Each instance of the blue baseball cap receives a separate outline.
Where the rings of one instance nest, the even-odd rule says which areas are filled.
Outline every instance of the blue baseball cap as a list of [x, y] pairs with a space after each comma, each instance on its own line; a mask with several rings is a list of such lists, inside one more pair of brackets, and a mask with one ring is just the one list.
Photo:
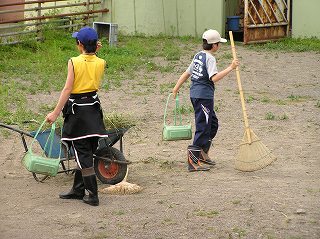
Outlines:
[[72, 35], [73, 38], [77, 38], [81, 43], [86, 44], [90, 41], [98, 40], [98, 35], [96, 31], [93, 28], [89, 27], [82, 27], [78, 32], [74, 32]]

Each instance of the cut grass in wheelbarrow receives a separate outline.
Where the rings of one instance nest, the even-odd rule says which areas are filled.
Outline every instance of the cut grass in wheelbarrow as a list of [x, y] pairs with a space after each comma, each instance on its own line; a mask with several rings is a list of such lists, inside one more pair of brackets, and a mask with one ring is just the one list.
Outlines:
[[[127, 166], [126, 164], [126, 169], [124, 177], [120, 182], [115, 183], [115, 185], [112, 185], [108, 187], [98, 190], [103, 193], [114, 194], [132, 194], [140, 192], [143, 189], [139, 185], [127, 182], [127, 179], [129, 170]], [[107, 115], [105, 115], [104, 123], [105, 123], [106, 128], [111, 128], [115, 130], [116, 131], [123, 129], [129, 128], [135, 125], [135, 121], [130, 115], [118, 114], [113, 112]], [[113, 164], [115, 165], [110, 165], [111, 169], [107, 172], [115, 172], [117, 171], [120, 164], [117, 165]], [[114, 150], [111, 154], [115, 155], [113, 156], [119, 155], [118, 159], [120, 159], [120, 157], [119, 152], [115, 151]], [[100, 172], [101, 167], [102, 166], [98, 165], [98, 170], [96, 170], [96, 172]], [[107, 174], [103, 176], [106, 177], [111, 176]], [[122, 175], [123, 171], [121, 171]]]
[[120, 128], [128, 129], [136, 125], [136, 121], [131, 115], [127, 114], [118, 113], [114, 112], [110, 112], [112, 113], [104, 114], [104, 123], [106, 128], [111, 130], [114, 129], [122, 129]]

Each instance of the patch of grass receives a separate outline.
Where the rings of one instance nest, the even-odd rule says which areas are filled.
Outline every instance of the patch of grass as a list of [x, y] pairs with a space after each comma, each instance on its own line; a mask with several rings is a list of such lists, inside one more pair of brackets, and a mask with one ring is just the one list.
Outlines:
[[224, 52], [223, 54], [219, 56], [219, 59], [223, 59], [232, 60], [233, 58], [233, 56], [231, 52]]
[[250, 95], [246, 98], [246, 102], [248, 103], [252, 103], [255, 99], [256, 100], [254, 96]]
[[179, 47], [178, 48], [175, 41], [166, 41], [164, 45], [163, 52], [164, 55], [167, 60], [171, 61], [175, 61], [180, 60], [181, 55], [181, 51]]
[[223, 108], [223, 104], [222, 101], [219, 100], [218, 102], [214, 104], [214, 111], [217, 112], [221, 112], [222, 108]]
[[276, 99], [276, 104], [281, 105], [286, 105], [287, 104], [286, 101], [279, 99], [277, 101]]
[[172, 169], [174, 167], [175, 163], [174, 161], [164, 160], [159, 162], [160, 163], [160, 167], [164, 169]]
[[212, 218], [218, 215], [219, 213], [218, 211], [212, 210], [207, 211], [200, 209], [198, 210], [196, 210], [195, 213], [196, 216], [211, 218]]
[[146, 164], [153, 163], [157, 163], [159, 159], [157, 157], [153, 157], [149, 156], [149, 157], [142, 159], [141, 160], [142, 163]]
[[320, 108], [320, 101], [319, 100], [317, 101], [315, 106], [318, 108]]
[[162, 224], [171, 225], [175, 225], [178, 223], [169, 218], [165, 218], [164, 220], [163, 218]]
[[41, 105], [39, 111], [40, 109], [40, 112], [46, 113], [54, 110], [55, 106], [56, 105], [51, 105], [43, 104]]
[[274, 120], [276, 118], [274, 114], [271, 112], [267, 112], [265, 116], [265, 119], [268, 120]]
[[165, 59], [170, 61], [175, 60], [179, 60], [181, 55], [181, 50], [175, 46], [176, 42], [174, 38], [170, 38], [159, 35], [154, 37], [146, 37], [142, 35], [138, 36], [123, 36], [119, 35], [119, 43], [118, 47], [114, 48], [115, 47], [109, 48], [107, 47], [105, 51], [101, 53], [102, 57], [104, 54], [108, 60], [109, 56], [109, 75], [121, 74], [124, 78], [128, 72], [134, 72], [138, 67], [145, 66], [148, 71], [155, 71], [159, 70], [166, 71], [171, 71], [173, 67], [160, 67], [151, 61], [150, 61], [153, 57], [160, 56], [165, 57]]
[[288, 120], [289, 118], [286, 113], [282, 113], [284, 114], [278, 116], [271, 112], [267, 112], [265, 116], [265, 119], [268, 120], [278, 120], [276, 119], [283, 120]]
[[121, 216], [121, 215], [125, 215], [125, 212], [121, 210], [116, 211], [112, 212], [112, 215]]
[[103, 239], [110, 238], [112, 237], [108, 237], [110, 236], [105, 232], [100, 232], [90, 237], [90, 239]]
[[179, 40], [185, 43], [192, 43], [199, 44], [199, 38], [192, 36], [182, 36], [177, 38], [179, 39]]
[[233, 200], [232, 203], [235, 205], [239, 205], [241, 202], [241, 200], [235, 199], [237, 200]]
[[1, 56], [0, 63], [0, 77], [1, 81], [0, 92], [0, 117], [2, 122], [9, 123], [16, 123], [21, 126], [24, 121], [45, 116], [34, 114], [27, 106], [26, 94], [34, 94], [40, 92], [49, 92], [53, 90], [59, 90], [63, 87], [67, 71], [67, 61], [75, 53], [75, 44], [73, 40], [69, 41], [65, 40], [67, 38], [67, 34], [63, 32], [59, 32], [59, 36], [55, 31], [45, 31], [44, 34], [45, 39], [51, 39], [50, 41], [46, 40], [42, 43], [33, 41], [29, 41], [18, 45], [8, 46], [0, 46], [0, 52]]
[[152, 62], [149, 61], [145, 63], [145, 67], [147, 71], [152, 72], [150, 71], [155, 71], [159, 70], [158, 64], [157, 66], [154, 62]]
[[207, 227], [206, 230], [211, 232], [215, 232], [216, 231], [214, 227]]
[[177, 108], [177, 113], [179, 113], [183, 115], [189, 115], [189, 114], [194, 112], [194, 110], [192, 106], [190, 105], [182, 105]]
[[11, 137], [9, 136], [11, 136], [13, 132], [11, 130], [3, 129], [5, 128], [0, 128], [0, 132], [1, 136], [2, 136], [7, 139]]
[[238, 235], [238, 238], [242, 238], [242, 237], [246, 236], [246, 232], [245, 229], [240, 228], [236, 227], [231, 230]]
[[175, 67], [173, 67], [175, 66], [170, 64], [166, 66], [158, 66], [159, 71], [162, 73], [170, 73], [174, 72]]
[[303, 97], [300, 96], [291, 94], [291, 96], [290, 94], [287, 98], [291, 100], [292, 101], [301, 101], [299, 100]]
[[160, 92], [161, 94], [165, 93], [169, 93], [167, 94], [171, 93], [171, 92], [174, 87], [176, 83], [177, 82], [171, 82], [169, 83], [164, 83], [160, 84]]
[[319, 221], [315, 219], [313, 219], [309, 221], [309, 223], [317, 225], [319, 224]]
[[280, 116], [279, 117], [280, 120], [288, 120], [289, 117], [284, 113], [285, 114], [283, 114]]
[[153, 78], [154, 79], [147, 78], [143, 78], [145, 79], [141, 79], [135, 83], [137, 84], [135, 85], [142, 86], [149, 88], [155, 88], [156, 86], [155, 82], [154, 84], [155, 79]]
[[320, 189], [316, 189], [308, 188], [305, 190], [310, 194], [314, 196], [315, 196], [320, 193]]
[[143, 104], [147, 104], [148, 102], [148, 101], [146, 97], [143, 97], [143, 99], [141, 103]]
[[265, 98], [264, 96], [261, 100], [262, 103], [269, 103], [271, 101], [270, 98], [269, 98], [265, 96]]
[[149, 91], [138, 91], [133, 93], [133, 95], [138, 96], [144, 96], [152, 94], [154, 92], [151, 90], [147, 90]]
[[277, 51], [294, 52], [302, 52], [313, 51], [320, 52], [320, 39], [318, 39], [314, 37], [310, 38], [287, 38], [279, 40], [278, 41], [259, 44], [253, 44], [248, 46], [248, 48], [255, 50]]
[[276, 239], [276, 237], [274, 235], [266, 234], [266, 238], [269, 239]]

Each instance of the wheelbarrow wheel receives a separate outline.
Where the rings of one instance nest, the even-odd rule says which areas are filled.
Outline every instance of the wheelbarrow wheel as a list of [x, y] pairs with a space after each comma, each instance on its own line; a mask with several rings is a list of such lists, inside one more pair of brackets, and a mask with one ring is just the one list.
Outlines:
[[[126, 160], [122, 152], [115, 148], [111, 147], [107, 147], [99, 150], [96, 152], [97, 158], [95, 158], [94, 167], [97, 178], [103, 183], [105, 184], [109, 184], [113, 185], [118, 183], [122, 181], [124, 178], [126, 174], [127, 168], [127, 164], [125, 164], [113, 162], [113, 160], [126, 162]], [[103, 159], [98, 157], [100, 156], [104, 158], [107, 158], [108, 160]]]

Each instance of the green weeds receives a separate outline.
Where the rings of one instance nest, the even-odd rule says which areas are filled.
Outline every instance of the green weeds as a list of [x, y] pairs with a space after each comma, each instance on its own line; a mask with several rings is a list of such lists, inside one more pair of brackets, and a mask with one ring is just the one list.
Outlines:
[[233, 233], [234, 233], [238, 235], [238, 238], [244, 238], [242, 237], [246, 236], [246, 230], [241, 228], [235, 227], [236, 228], [232, 228]]
[[279, 117], [280, 120], [286, 120], [290, 118], [284, 113], [285, 114], [283, 114], [280, 116]]
[[177, 108], [177, 113], [179, 113], [183, 115], [189, 115], [189, 114], [194, 112], [194, 110], [192, 106], [190, 105], [182, 105]]
[[237, 205], [241, 204], [241, 200], [237, 199], [233, 200], [232, 199], [232, 204]]
[[265, 96], [263, 98], [262, 96], [261, 102], [264, 103], [269, 103], [271, 101], [270, 98], [269, 98]]
[[164, 83], [160, 84], [160, 92], [161, 94], [166, 93], [170, 93], [174, 87], [176, 83], [177, 82], [172, 82], [168, 83]]
[[175, 225], [178, 223], [176, 222], [170, 218], [165, 218], [164, 220], [163, 218], [162, 224], [167, 225]]
[[224, 52], [223, 54], [219, 56], [219, 60], [224, 60], [222, 59], [231, 60], [233, 59], [232, 53], [228, 52]]
[[267, 112], [265, 116], [265, 119], [268, 120], [277, 120], [275, 119], [284, 120], [288, 120], [289, 118], [285, 113], [279, 116], [278, 116], [271, 112]]
[[300, 101], [302, 97], [300, 96], [291, 94], [291, 95], [288, 96], [288, 100], [289, 99], [292, 101]]
[[122, 210], [116, 210], [118, 211], [114, 211], [113, 210], [112, 215], [118, 216], [125, 215], [125, 212]]
[[198, 209], [200, 210], [196, 210], [195, 213], [196, 216], [211, 218], [212, 218], [218, 215], [219, 213], [218, 211], [214, 210], [204, 211], [206, 210]]
[[274, 120], [276, 118], [274, 114], [271, 112], [267, 112], [265, 116], [265, 119], [268, 120]]
[[27, 107], [26, 95], [44, 92], [56, 91], [62, 89], [66, 77], [67, 67], [67, 62], [70, 57], [75, 51], [75, 46], [74, 41], [70, 41], [65, 40], [67, 36], [65, 32], [60, 32], [60, 36], [56, 37], [55, 33], [47, 30], [44, 34], [45, 39], [51, 39], [50, 41], [46, 40], [43, 43], [31, 41], [25, 42], [21, 44], [12, 46], [0, 46], [0, 52], [1, 56], [0, 63], [0, 77], [1, 81], [0, 90], [0, 118], [2, 122], [9, 124], [21, 124], [25, 121], [45, 116], [37, 113]]
[[170, 61], [179, 60], [181, 56], [181, 51], [179, 47], [177, 47], [176, 43], [171, 41], [166, 41], [163, 48], [163, 53], [166, 59]]
[[165, 161], [160, 161], [159, 164], [160, 168], [167, 169], [172, 169], [175, 165], [176, 163], [174, 161], [164, 160]]
[[278, 99], [277, 101], [276, 99], [276, 104], [281, 105], [286, 105], [286, 101], [282, 100], [283, 99]]
[[[255, 101], [259, 101], [263, 103], [274, 103], [278, 105], [286, 105], [292, 103], [297, 103], [306, 101], [312, 98], [308, 96], [303, 96], [292, 94], [290, 94], [290, 95], [283, 99], [272, 99], [266, 96], [258, 97], [252, 95], [248, 95], [245, 100], [247, 104], [248, 103], [252, 103]], [[318, 107], [320, 107], [320, 101], [318, 101], [315, 106]]]
[[312, 188], [308, 188], [306, 189], [307, 193], [309, 193], [311, 195], [316, 196], [320, 193], [320, 189], [318, 188], [316, 189]]
[[286, 38], [274, 42], [270, 42], [261, 44], [250, 45], [247, 47], [256, 50], [277, 51], [296, 52], [300, 52], [313, 51], [320, 52], [320, 39], [314, 38]]
[[250, 95], [246, 98], [246, 102], [248, 103], [252, 103], [255, 99], [256, 100], [254, 96]]

